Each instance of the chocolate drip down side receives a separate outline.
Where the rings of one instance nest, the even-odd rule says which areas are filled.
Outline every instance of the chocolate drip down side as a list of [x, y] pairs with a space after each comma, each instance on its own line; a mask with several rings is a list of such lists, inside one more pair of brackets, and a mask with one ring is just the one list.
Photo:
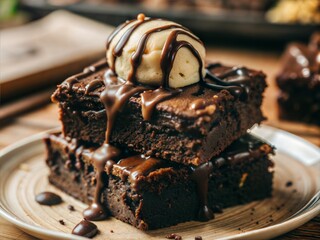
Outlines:
[[151, 172], [160, 168], [166, 166], [166, 165], [165, 161], [156, 158], [150, 157], [146, 157], [143, 155], [137, 155], [135, 156], [129, 157], [121, 160], [116, 164], [113, 167], [113, 171], [115, 172], [121, 177], [122, 181], [125, 181], [128, 177], [133, 188], [136, 189], [138, 188], [138, 182], [140, 177], [142, 176], [146, 176]]
[[121, 151], [115, 147], [110, 144], [110, 137], [112, 133], [114, 122], [116, 119], [118, 112], [122, 110], [124, 106], [128, 101], [130, 97], [147, 89], [146, 87], [140, 86], [136, 86], [132, 83], [128, 81], [124, 83], [116, 84], [108, 84], [114, 80], [107, 78], [113, 75], [106, 75], [105, 83], [105, 87], [104, 91], [100, 94], [100, 99], [106, 109], [107, 121], [105, 143], [99, 148], [94, 152], [91, 159], [95, 168], [96, 172], [96, 186], [95, 190], [94, 199], [91, 205], [84, 212], [84, 217], [90, 220], [100, 220], [105, 219], [108, 215], [106, 211], [103, 207], [101, 202], [101, 198], [102, 190], [104, 189], [107, 177], [105, 170], [106, 165], [112, 163], [118, 159], [121, 153]]
[[197, 218], [200, 221], [208, 221], [214, 218], [213, 212], [212, 211], [208, 205], [208, 188], [210, 176], [213, 170], [213, 166], [212, 162], [207, 162], [193, 169], [193, 173], [191, 177], [192, 180], [196, 183], [199, 201], [199, 209], [198, 213]]
[[199, 221], [208, 221], [214, 218], [213, 212], [208, 205], [208, 191], [209, 181], [213, 172], [215, 168], [219, 168], [224, 165], [228, 162], [232, 163], [236, 163], [244, 160], [245, 159], [254, 159], [258, 157], [260, 153], [259, 147], [265, 149], [266, 154], [273, 152], [269, 145], [265, 144], [260, 140], [247, 134], [239, 139], [238, 141], [230, 145], [220, 156], [215, 158], [208, 162], [196, 167], [191, 167], [192, 172], [191, 179], [196, 183], [199, 201], [199, 209], [197, 217]]

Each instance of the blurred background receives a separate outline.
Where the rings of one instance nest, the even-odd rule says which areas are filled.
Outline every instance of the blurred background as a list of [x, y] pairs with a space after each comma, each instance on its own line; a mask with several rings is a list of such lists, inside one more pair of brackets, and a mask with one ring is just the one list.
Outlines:
[[280, 42], [291, 40], [307, 40], [309, 35], [319, 26], [320, 21], [319, 4], [319, 0], [117, 0], [15, 0], [1, 0], [1, 27], [9, 27], [38, 19], [45, 16], [51, 12], [59, 9], [63, 9], [112, 25], [117, 25], [126, 20], [133, 18], [140, 12], [144, 12], [147, 16], [165, 18], [176, 21], [188, 27], [203, 38], [207, 40], [229, 40], [233, 37], [240, 38], [244, 43], [249, 40], [255, 39], [265, 42], [273, 41]]

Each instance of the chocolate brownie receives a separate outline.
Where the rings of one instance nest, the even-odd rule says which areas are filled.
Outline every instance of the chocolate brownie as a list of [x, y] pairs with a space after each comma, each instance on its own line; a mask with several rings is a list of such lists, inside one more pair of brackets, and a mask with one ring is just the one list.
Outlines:
[[[102, 193], [103, 205], [109, 211], [111, 215], [138, 228], [143, 230], [160, 228], [183, 222], [203, 218], [200, 210], [204, 202], [215, 212], [220, 212], [222, 208], [270, 197], [272, 189], [272, 163], [268, 156], [273, 152], [273, 148], [261, 140], [251, 135], [247, 134], [237, 140], [218, 156], [214, 158], [208, 163], [196, 168], [154, 158], [137, 155], [126, 150], [122, 150], [123, 155], [119, 161], [110, 167], [106, 167], [104, 178], [105, 186]], [[50, 169], [49, 181], [54, 185], [70, 195], [86, 203], [92, 202], [96, 183], [95, 170], [90, 160], [95, 148], [82, 145], [75, 139], [65, 138], [60, 134], [52, 134], [45, 139], [48, 154], [46, 162]], [[210, 174], [207, 192], [207, 197], [203, 199], [197, 188], [195, 174], [200, 173], [202, 167], [210, 167]]]
[[277, 84], [280, 89], [280, 93], [278, 97], [279, 112], [279, 116], [281, 119], [297, 121], [320, 125], [320, 63], [319, 59], [320, 55], [320, 33], [315, 33], [311, 39], [309, 46], [301, 43], [293, 43], [288, 46], [283, 56], [282, 62], [283, 65], [281, 70], [276, 79]]
[[[256, 123], [260, 123], [264, 118], [260, 110], [263, 92], [266, 86], [265, 75], [260, 71], [251, 70], [244, 67], [230, 67], [219, 64], [211, 64], [206, 79], [209, 74], [222, 78], [225, 85], [236, 82], [241, 78], [241, 86], [246, 89], [246, 95], [242, 97], [236, 97], [232, 89], [226, 90], [225, 87], [219, 90], [206, 87], [198, 83], [184, 88], [179, 94], [156, 105], [151, 120], [144, 120], [141, 111], [141, 98], [139, 94], [131, 97], [126, 105], [118, 115], [110, 139], [111, 143], [118, 147], [152, 156], [185, 164], [199, 165], [210, 160], [213, 156], [217, 155], [235, 140], [241, 136]], [[88, 68], [82, 73], [68, 79], [60, 85], [52, 97], [53, 101], [59, 103], [60, 111], [60, 118], [63, 124], [63, 135], [71, 138], [75, 138], [93, 146], [102, 145], [105, 139], [106, 125], [106, 116], [105, 109], [100, 99], [100, 94], [105, 88], [103, 81], [108, 65], [103, 61]]]

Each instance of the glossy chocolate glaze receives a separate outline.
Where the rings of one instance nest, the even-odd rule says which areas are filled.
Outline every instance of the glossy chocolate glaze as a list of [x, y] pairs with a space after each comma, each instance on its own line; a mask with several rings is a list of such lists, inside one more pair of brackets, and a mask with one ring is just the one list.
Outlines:
[[[93, 73], [100, 70], [105, 68], [108, 66], [106, 61], [102, 60], [90, 66], [85, 68], [82, 73], [77, 74], [70, 77], [63, 82], [63, 84], [65, 84], [69, 90], [71, 90], [73, 85], [74, 84], [79, 82], [79, 80], [89, 76]], [[92, 90], [92, 86], [87, 88], [91, 88]]]
[[301, 43], [293, 43], [288, 46], [282, 58], [283, 67], [282, 71], [279, 75], [279, 77], [288, 78], [295, 78], [308, 79], [314, 74], [320, 73], [320, 59], [319, 61], [320, 52], [316, 42], [313, 42], [308, 46]]
[[311, 51], [318, 51], [319, 54], [320, 48], [320, 32], [316, 32], [311, 36], [310, 41], [308, 47]]
[[85, 90], [85, 94], [87, 94], [100, 87], [104, 85], [103, 79], [94, 79], [94, 80], [90, 82], [90, 83], [86, 85]]
[[210, 70], [221, 66], [220, 64], [209, 64], [206, 70], [206, 78], [214, 82], [203, 81], [204, 85], [210, 88], [217, 90], [223, 90], [223, 89], [227, 90], [234, 96], [238, 98], [240, 98], [240, 100], [246, 100], [249, 92], [248, 91], [243, 83], [249, 80], [248, 70], [246, 68], [242, 67], [235, 67], [228, 71], [222, 73], [218, 75], [214, 75]]
[[161, 88], [155, 89], [157, 90], [144, 91], [141, 95], [142, 111], [142, 115], [144, 119], [150, 121], [152, 116], [153, 111], [157, 104], [178, 94], [183, 90], [179, 89], [172, 89], [160, 87]]
[[[122, 53], [124, 48], [135, 30], [143, 24], [155, 20], [150, 18], [146, 19], [140, 16], [123, 34], [115, 46], [112, 53], [113, 55], [112, 65], [105, 75], [104, 82], [105, 88], [100, 95], [100, 99], [106, 109], [107, 121], [105, 143], [93, 153], [91, 159], [96, 171], [96, 186], [93, 203], [83, 212], [85, 218], [92, 220], [100, 220], [105, 219], [108, 215], [101, 202], [101, 196], [107, 176], [105, 169], [110, 173], [115, 166], [123, 171], [123, 178], [129, 177], [134, 184], [137, 176], [146, 174], [151, 171], [156, 167], [160, 166], [161, 161], [153, 158], [146, 159], [140, 156], [136, 156], [118, 161], [121, 154], [120, 150], [110, 144], [110, 139], [114, 123], [118, 114], [131, 97], [137, 94], [141, 94], [142, 102], [142, 113], [145, 120], [151, 120], [152, 113], [154, 108], [158, 103], [174, 96], [180, 93], [183, 89], [173, 89], [169, 88], [169, 77], [177, 52], [182, 48], [187, 48], [197, 58], [199, 65], [199, 69], [200, 83], [207, 87], [218, 90], [225, 89], [229, 91], [237, 97], [242, 97], [245, 91], [241, 83], [247, 79], [246, 73], [244, 69], [240, 68], [235, 69], [221, 76], [221, 78], [228, 78], [233, 77], [231, 81], [226, 82], [213, 75], [209, 70], [215, 66], [209, 66], [207, 73], [207, 78], [213, 82], [208, 82], [202, 75], [203, 62], [197, 50], [189, 42], [182, 40], [178, 42], [177, 37], [180, 35], [185, 35], [201, 43], [203, 43], [185, 28], [175, 24], [165, 26], [152, 29], [143, 34], [138, 44], [137, 50], [132, 56], [131, 61], [132, 69], [127, 80], [119, 79], [115, 73], [115, 61]], [[139, 85], [136, 81], [136, 72], [141, 62], [147, 41], [150, 35], [168, 29], [173, 29], [166, 41], [162, 50], [160, 62], [163, 77], [161, 86], [157, 88]], [[202, 220], [210, 220], [213, 216], [212, 212], [207, 205], [207, 192], [210, 168], [212, 172], [212, 163], [208, 163], [208, 168], [204, 165], [194, 169], [193, 180], [197, 183], [201, 209], [198, 217]], [[66, 81], [69, 87], [81, 77], [85, 77], [92, 72], [96, 71], [101, 65], [87, 68], [82, 74], [76, 75]], [[125, 27], [134, 21], [129, 21], [117, 28], [110, 36], [107, 42], [107, 48], [109, 48], [111, 43], [116, 35]], [[86, 89], [86, 93], [99, 87], [102, 82], [97, 80], [88, 85]], [[118, 162], [117, 166], [114, 162]]]
[[96, 221], [106, 219], [109, 215], [107, 211], [103, 206], [101, 200], [101, 195], [107, 181], [107, 175], [105, 171], [105, 167], [108, 161], [113, 161], [113, 159], [117, 159], [120, 154], [120, 150], [106, 142], [92, 154], [92, 161], [95, 168], [95, 175], [96, 183], [93, 201], [88, 208], [84, 210], [83, 214], [86, 219]]
[[213, 212], [208, 205], [208, 185], [210, 177], [211, 172], [212, 174], [213, 168], [213, 163], [211, 162], [207, 162], [193, 169], [192, 180], [196, 182], [199, 201], [199, 209], [198, 213], [197, 218], [200, 221], [206, 221], [210, 220], [214, 218]]
[[74, 227], [72, 231], [72, 234], [89, 238], [91, 238], [98, 234], [98, 229], [96, 225], [95, 224], [91, 222], [86, 220], [87, 219], [84, 219]]
[[138, 188], [137, 187], [137, 184], [139, 177], [143, 176], [147, 176], [149, 173], [162, 167], [166, 166], [166, 162], [159, 159], [150, 157], [146, 157], [143, 155], [135, 155], [137, 156], [133, 156], [122, 159], [116, 164], [113, 165], [113, 171], [117, 172], [121, 177], [121, 178], [124, 182], [128, 177], [131, 184], [134, 189]]
[[38, 194], [37, 194], [35, 198], [35, 199], [39, 204], [44, 205], [50, 206], [60, 204], [62, 201], [61, 197], [58, 195], [54, 193], [50, 192], [42, 192]]

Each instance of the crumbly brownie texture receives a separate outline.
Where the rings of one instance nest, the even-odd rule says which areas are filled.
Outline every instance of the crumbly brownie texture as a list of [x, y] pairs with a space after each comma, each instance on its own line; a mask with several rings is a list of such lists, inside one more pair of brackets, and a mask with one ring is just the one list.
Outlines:
[[314, 35], [309, 45], [309, 46], [299, 43], [293, 43], [288, 46], [283, 56], [283, 68], [276, 78], [277, 85], [280, 89], [280, 93], [278, 97], [279, 112], [279, 116], [281, 119], [297, 121], [320, 125], [320, 63], [318, 59], [320, 52], [320, 33]]
[[[128, 148], [133, 151], [188, 165], [199, 165], [210, 160], [213, 156], [217, 155], [235, 140], [241, 136], [256, 123], [260, 123], [264, 118], [260, 110], [263, 92], [266, 86], [265, 76], [262, 72], [242, 68], [238, 68], [247, 75], [248, 80], [242, 83], [248, 91], [248, 96], [246, 100], [241, 100], [235, 97], [227, 90], [216, 91], [197, 84], [184, 88], [180, 94], [172, 98], [159, 103], [154, 110], [151, 122], [143, 120], [141, 112], [141, 100], [140, 95], [131, 97], [128, 103], [118, 116], [111, 135], [111, 143], [121, 148]], [[106, 121], [106, 115], [104, 107], [99, 97], [104, 88], [104, 84], [99, 84], [107, 69], [107, 65], [105, 65], [96, 71], [77, 79], [72, 85], [67, 80], [61, 84], [53, 95], [52, 100], [59, 103], [60, 111], [60, 118], [63, 124], [63, 135], [77, 139], [94, 146], [100, 145], [105, 141]], [[232, 71], [233, 67], [228, 67], [217, 64], [211, 71], [217, 76], [222, 76], [226, 73]], [[229, 83], [240, 76], [235, 74], [226, 76], [223, 80]]]
[[[150, 158], [142, 162], [143, 166], [152, 166], [141, 171], [126, 166], [125, 158], [114, 165], [112, 169], [104, 179], [106, 186], [102, 193], [103, 204], [113, 216], [138, 228], [143, 230], [160, 228], [191, 220], [198, 219], [199, 199], [195, 182], [191, 179], [193, 168], [176, 163]], [[218, 213], [223, 208], [265, 198], [271, 196], [272, 186], [272, 163], [267, 156], [272, 152], [272, 147], [250, 135], [245, 135], [230, 146], [218, 157], [212, 160], [213, 169], [210, 175], [208, 194], [208, 205]], [[95, 172], [90, 159], [95, 148], [89, 148], [79, 144], [77, 140], [66, 139], [59, 134], [53, 134], [44, 139], [47, 147], [48, 157], [46, 162], [50, 169], [49, 181], [68, 194], [86, 203], [90, 203], [93, 199], [95, 184]], [[155, 161], [158, 163], [149, 165], [149, 161]]]

